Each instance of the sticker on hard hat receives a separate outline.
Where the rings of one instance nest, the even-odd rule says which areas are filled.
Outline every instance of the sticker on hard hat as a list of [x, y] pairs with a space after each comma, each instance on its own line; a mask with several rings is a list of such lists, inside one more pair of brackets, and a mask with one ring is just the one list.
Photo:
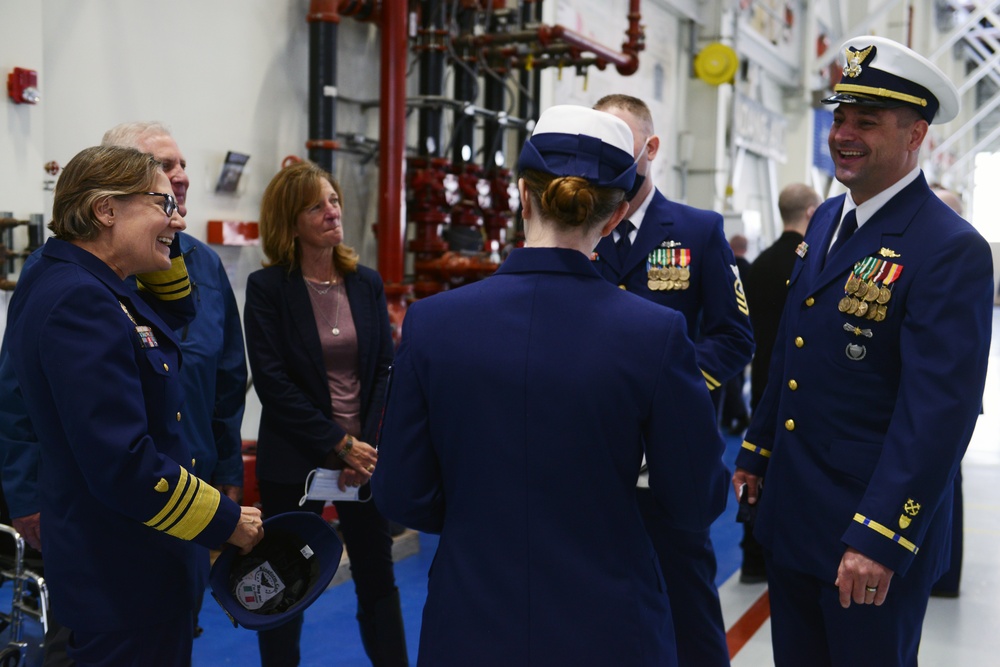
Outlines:
[[282, 595], [285, 585], [267, 560], [242, 577], [236, 588], [238, 594], [237, 598], [243, 607], [251, 611], [259, 610], [270, 601]]

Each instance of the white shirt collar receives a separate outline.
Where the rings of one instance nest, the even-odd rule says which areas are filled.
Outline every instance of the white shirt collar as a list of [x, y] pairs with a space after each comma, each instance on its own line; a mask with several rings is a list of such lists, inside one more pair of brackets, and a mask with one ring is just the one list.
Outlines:
[[858, 225], [859, 229], [879, 210], [892, 198], [915, 180], [920, 173], [919, 165], [898, 181], [869, 200], [860, 205], [855, 204], [849, 191], [846, 196], [844, 208], [841, 218], [849, 211], [856, 208]]
[[[637, 236], [639, 228], [641, 225], [646, 212], [656, 190], [655, 186], [650, 191], [644, 200], [633, 213], [626, 218], [633, 224], [633, 230], [630, 235], [630, 241], [634, 241]], [[612, 233], [612, 240], [617, 242], [620, 236], [616, 229]]]

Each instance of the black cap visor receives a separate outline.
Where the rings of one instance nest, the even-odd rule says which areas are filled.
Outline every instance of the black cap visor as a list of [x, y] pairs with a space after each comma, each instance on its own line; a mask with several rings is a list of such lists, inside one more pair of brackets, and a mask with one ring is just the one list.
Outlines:
[[891, 98], [862, 95], [855, 93], [837, 93], [822, 100], [822, 104], [854, 104], [874, 108], [897, 108], [907, 106], [922, 112], [920, 108], [915, 105]]

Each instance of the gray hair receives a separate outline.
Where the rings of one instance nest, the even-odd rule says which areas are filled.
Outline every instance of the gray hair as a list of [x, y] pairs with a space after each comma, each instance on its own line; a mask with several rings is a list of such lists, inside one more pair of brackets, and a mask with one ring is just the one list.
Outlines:
[[141, 121], [139, 122], [129, 122], [120, 124], [108, 130], [104, 135], [101, 142], [101, 146], [124, 146], [138, 149], [142, 139], [148, 136], [157, 136], [161, 135], [172, 136], [170, 131], [163, 123], [156, 121]]

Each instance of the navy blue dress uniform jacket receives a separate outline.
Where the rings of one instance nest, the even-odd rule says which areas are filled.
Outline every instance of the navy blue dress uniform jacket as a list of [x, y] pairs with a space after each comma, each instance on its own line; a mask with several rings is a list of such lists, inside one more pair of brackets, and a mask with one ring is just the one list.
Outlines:
[[[807, 254], [796, 261], [765, 392], [737, 460], [737, 466], [766, 477], [754, 534], [778, 564], [833, 583], [845, 546], [851, 546], [901, 575], [936, 578], [947, 567], [953, 480], [980, 411], [991, 334], [993, 273], [990, 248], [981, 235], [930, 192], [922, 174], [875, 213], [827, 263], [822, 262], [840, 219], [844, 196], [828, 200], [816, 211], [805, 238]], [[873, 257], [901, 267], [881, 322], [840, 311], [839, 304], [856, 263]]]
[[419, 649], [420, 665], [676, 665], [669, 607], [657, 559], [637, 509], [635, 485], [645, 442], [651, 487], [671, 524], [686, 530], [704, 530], [724, 508], [727, 482], [713, 408], [680, 314], [624, 292], [603, 280], [585, 255], [569, 249], [515, 249], [495, 275], [481, 282], [415, 302], [409, 309], [391, 383], [377, 467], [372, 480], [374, 500], [384, 516], [416, 529], [442, 535], [430, 574]]
[[[248, 279], [244, 317], [248, 355], [254, 385], [262, 404], [257, 450], [257, 478], [284, 483], [303, 483], [309, 472], [320, 466], [346, 432], [333, 421], [328, 379], [309, 293], [299, 268], [289, 271], [287, 266], [276, 265], [251, 273]], [[359, 265], [358, 270], [343, 277], [358, 341], [359, 355], [358, 364], [362, 433], [353, 435], [373, 444], [381, 409], [393, 348], [382, 280], [375, 270]]]
[[180, 350], [172, 331], [142, 299], [99, 258], [69, 243], [50, 238], [39, 260], [24, 272], [11, 301], [5, 343], [41, 446], [39, 481], [45, 526], [42, 541], [52, 604], [64, 626], [90, 632], [109, 632], [154, 625], [194, 608], [196, 562], [206, 557], [203, 547], [219, 547], [231, 536], [241, 513], [238, 506], [192, 474], [192, 454], [182, 435], [183, 393], [179, 377]]
[[[731, 248], [725, 238], [721, 214], [670, 201], [655, 189], [624, 265], [620, 264], [612, 235], [603, 238], [596, 247], [597, 259], [595, 266], [607, 280], [651, 301], [678, 310], [686, 316], [688, 334], [695, 343], [699, 365], [709, 387], [713, 391], [745, 368], [753, 355], [754, 346], [746, 299]], [[687, 250], [690, 254], [690, 284], [686, 289], [654, 290], [649, 288], [648, 258], [659, 250]]]

